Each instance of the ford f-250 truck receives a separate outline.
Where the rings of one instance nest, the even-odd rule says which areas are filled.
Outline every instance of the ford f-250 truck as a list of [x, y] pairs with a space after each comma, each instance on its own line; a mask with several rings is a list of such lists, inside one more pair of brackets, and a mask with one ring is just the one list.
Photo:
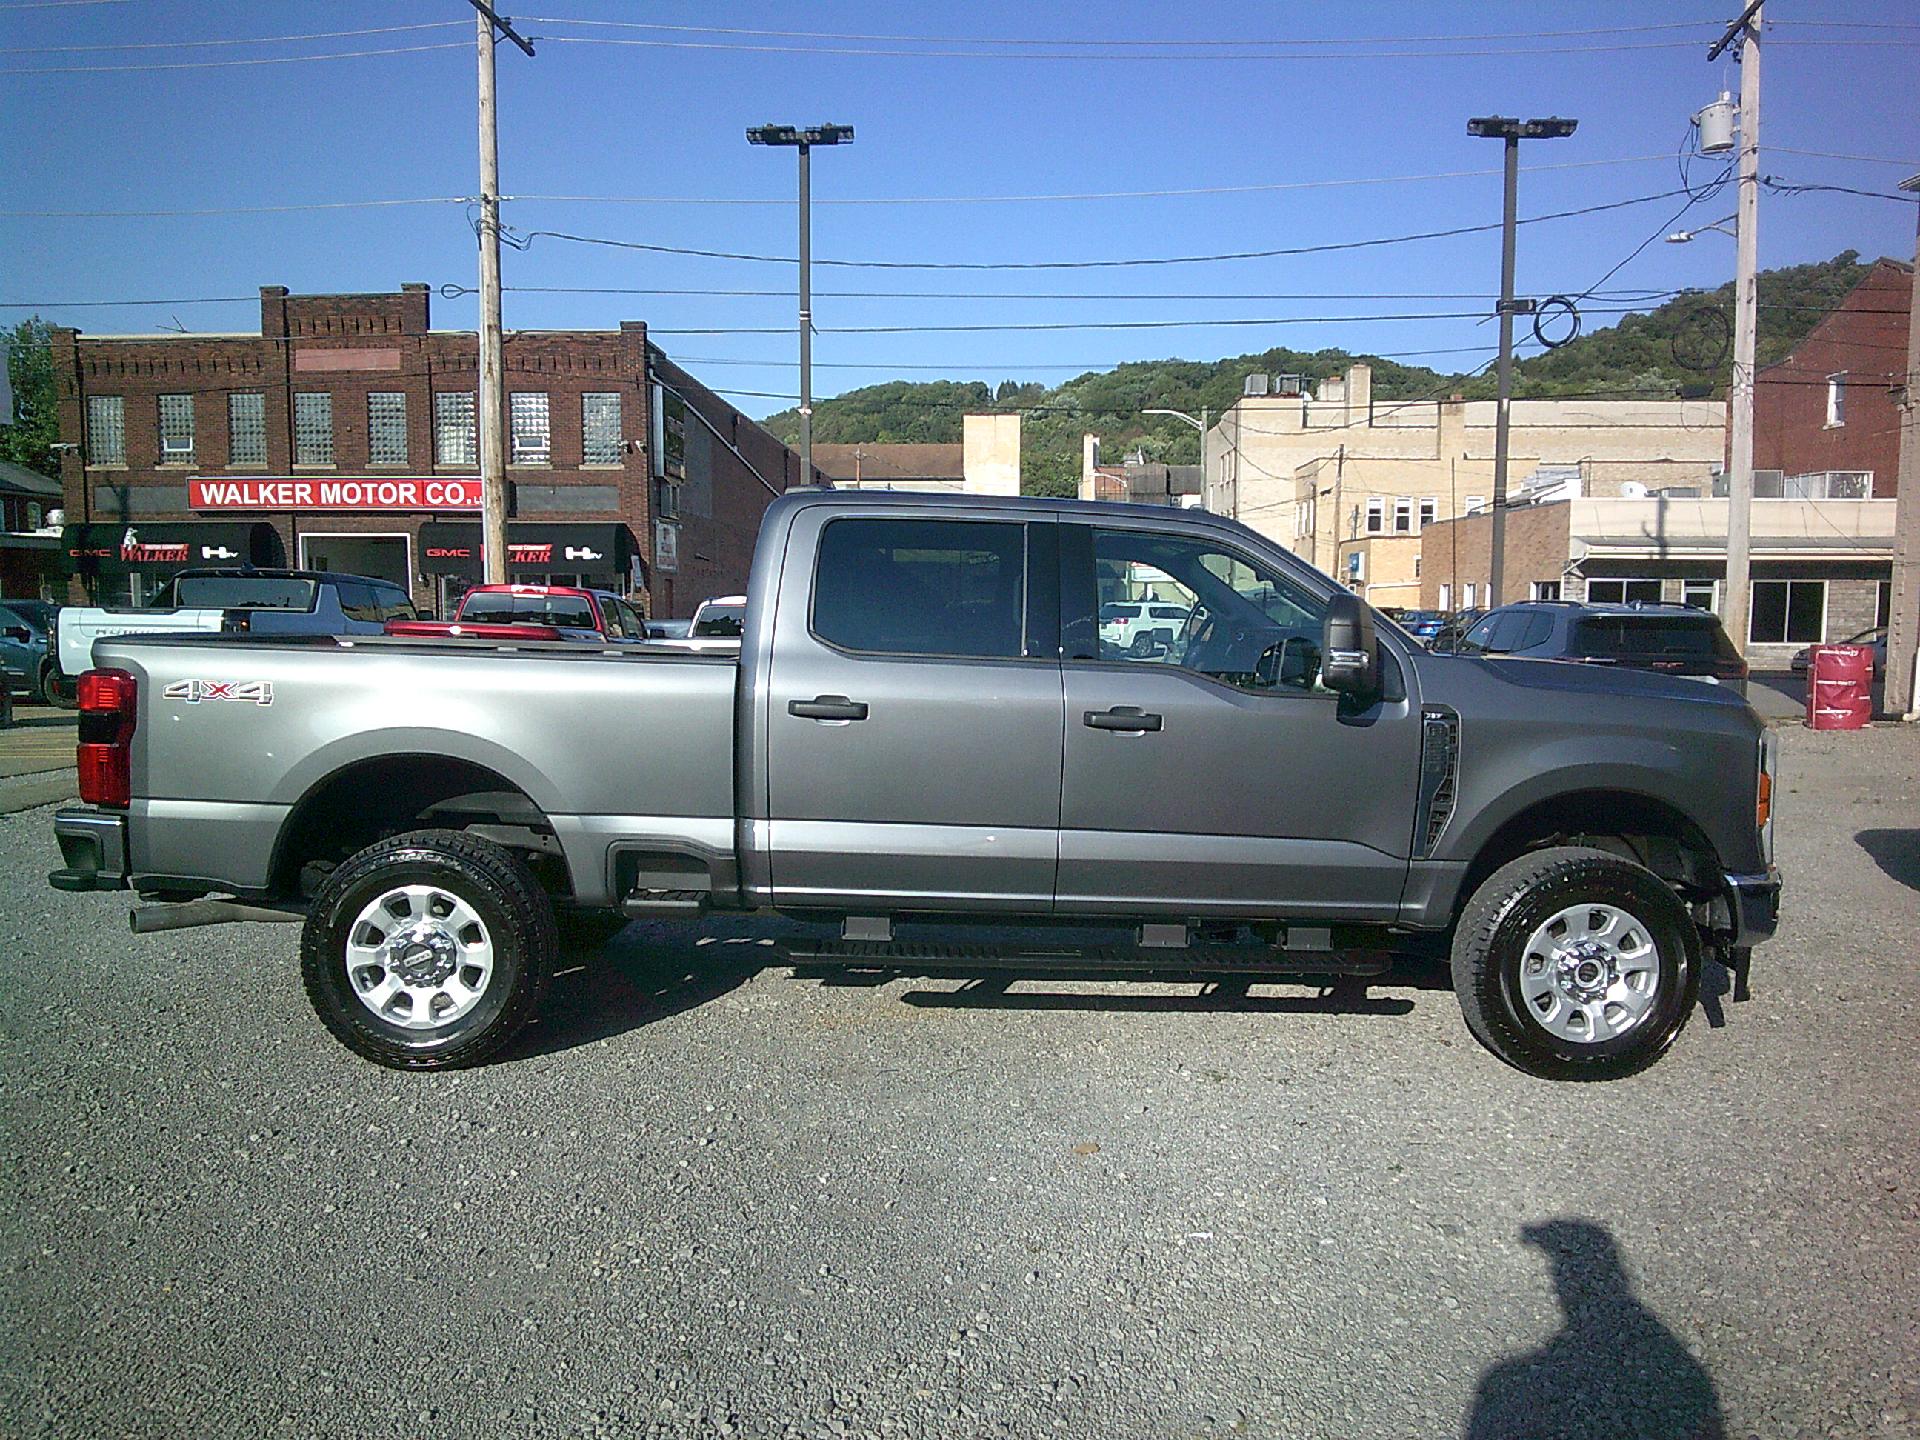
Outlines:
[[[1377, 976], [1393, 956], [1448, 960], [1468, 1027], [1497, 1056], [1533, 1074], [1570, 1080], [1618, 1077], [1655, 1061], [1681, 1031], [1710, 958], [1744, 974], [1749, 947], [1773, 933], [1780, 885], [1771, 862], [1774, 749], [1742, 698], [1699, 682], [1550, 662], [1429, 654], [1330, 579], [1236, 522], [1198, 512], [1037, 500], [801, 490], [768, 507], [753, 565], [739, 655], [564, 644], [250, 637], [102, 638], [81, 688], [80, 807], [57, 815], [61, 889], [132, 889], [163, 904], [133, 914], [136, 931], [239, 918], [301, 917], [304, 985], [325, 1026], [360, 1055], [402, 1069], [473, 1063], [498, 1051], [535, 1012], [557, 952], [556, 914], [698, 918], [704, 911], [769, 909], [844, 924], [812, 957], [896, 969], [927, 958], [892, 929], [915, 919], [1138, 926], [1137, 945], [1100, 952], [1097, 966]], [[1142, 601], [1186, 611], [1170, 641], [1139, 652], [1100, 641], [1102, 603]], [[980, 945], [957, 953], [967, 962], [1063, 965], [1059, 950]]]

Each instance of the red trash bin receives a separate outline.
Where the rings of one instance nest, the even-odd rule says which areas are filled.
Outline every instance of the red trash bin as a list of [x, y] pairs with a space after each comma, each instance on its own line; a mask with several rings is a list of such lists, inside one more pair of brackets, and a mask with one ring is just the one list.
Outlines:
[[1806, 725], [1816, 730], [1852, 730], [1864, 728], [1872, 717], [1873, 651], [1868, 647], [1852, 645], [1818, 645], [1811, 648], [1808, 669]]

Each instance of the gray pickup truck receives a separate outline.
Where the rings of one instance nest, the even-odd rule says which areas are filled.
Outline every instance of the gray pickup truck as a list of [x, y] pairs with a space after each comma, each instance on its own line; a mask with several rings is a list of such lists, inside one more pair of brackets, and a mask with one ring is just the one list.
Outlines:
[[[1062, 950], [1005, 943], [927, 950], [894, 931], [921, 922], [1133, 928], [1132, 943], [1085, 953], [1100, 968], [1379, 977], [1392, 961], [1449, 963], [1468, 1027], [1494, 1054], [1531, 1074], [1572, 1080], [1620, 1077], [1660, 1057], [1688, 1019], [1708, 959], [1744, 974], [1750, 946], [1773, 933], [1780, 885], [1771, 862], [1774, 745], [1741, 697], [1702, 682], [1541, 661], [1430, 654], [1332, 581], [1239, 524], [1200, 512], [1038, 500], [804, 490], [770, 505], [758, 543], [739, 654], [528, 642], [264, 637], [103, 638], [83, 683], [79, 763], [84, 801], [56, 818], [62, 890], [131, 889], [160, 904], [133, 913], [136, 931], [237, 919], [302, 918], [304, 985], [325, 1026], [360, 1055], [400, 1069], [472, 1064], [498, 1051], [536, 1011], [567, 923], [764, 909], [841, 924], [840, 936], [804, 953], [823, 962], [904, 969], [928, 961], [1063, 967]], [[1150, 645], [1102, 643], [1102, 605], [1143, 601], [1185, 613]]]

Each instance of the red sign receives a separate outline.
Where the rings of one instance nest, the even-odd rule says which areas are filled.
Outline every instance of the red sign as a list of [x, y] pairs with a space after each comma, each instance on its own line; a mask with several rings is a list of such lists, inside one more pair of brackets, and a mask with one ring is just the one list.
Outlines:
[[363, 476], [359, 477], [260, 477], [240, 479], [194, 478], [189, 481], [189, 506], [194, 510], [291, 511], [468, 511], [481, 509], [482, 489], [479, 477], [409, 477]]

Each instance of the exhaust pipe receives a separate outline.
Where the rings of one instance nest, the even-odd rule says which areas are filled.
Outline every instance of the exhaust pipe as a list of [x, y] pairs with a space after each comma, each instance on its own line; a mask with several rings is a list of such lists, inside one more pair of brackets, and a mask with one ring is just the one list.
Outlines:
[[182, 903], [150, 906], [131, 910], [129, 914], [130, 930], [135, 934], [146, 934], [223, 924], [245, 922], [290, 923], [302, 921], [305, 917], [300, 913], [266, 908], [221, 900], [198, 900]]

